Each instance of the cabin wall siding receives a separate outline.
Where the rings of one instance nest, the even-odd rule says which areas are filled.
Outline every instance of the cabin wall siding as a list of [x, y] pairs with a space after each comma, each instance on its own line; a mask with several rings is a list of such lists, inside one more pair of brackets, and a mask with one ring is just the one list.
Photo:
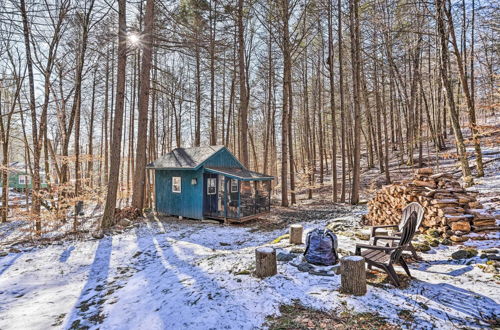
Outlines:
[[[155, 177], [156, 211], [163, 214], [187, 217], [185, 218], [203, 219], [203, 168], [196, 171], [188, 170], [155, 170]], [[181, 177], [181, 193], [176, 193], [172, 192], [172, 177]], [[197, 185], [190, 184], [193, 178], [197, 179]]]

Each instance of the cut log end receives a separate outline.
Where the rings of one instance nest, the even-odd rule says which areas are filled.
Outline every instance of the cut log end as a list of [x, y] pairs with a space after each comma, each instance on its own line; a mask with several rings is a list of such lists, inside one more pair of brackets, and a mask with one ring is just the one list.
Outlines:
[[359, 256], [349, 256], [341, 258], [341, 291], [345, 293], [360, 296], [366, 294], [367, 290], [366, 278], [365, 261], [363, 257]]
[[292, 225], [290, 226], [289, 237], [289, 242], [292, 244], [302, 244], [303, 228], [303, 226], [301, 225]]
[[255, 276], [262, 278], [272, 276], [277, 274], [277, 270], [276, 251], [273, 247], [260, 247], [255, 250], [256, 256], [256, 267]]

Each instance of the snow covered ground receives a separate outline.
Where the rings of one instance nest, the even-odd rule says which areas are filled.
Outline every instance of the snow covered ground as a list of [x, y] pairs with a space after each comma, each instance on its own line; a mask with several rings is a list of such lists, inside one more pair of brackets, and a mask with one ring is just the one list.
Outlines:
[[[492, 274], [484, 273], [475, 265], [485, 262], [478, 257], [464, 261], [451, 261], [450, 254], [459, 247], [440, 247], [422, 255], [425, 261], [412, 264], [412, 272], [415, 278], [407, 289], [397, 289], [389, 285], [379, 287], [369, 286], [367, 295], [358, 298], [339, 294], [340, 276], [319, 276], [299, 271], [292, 263], [301, 259], [300, 253], [293, 262], [278, 262], [279, 275], [261, 280], [247, 273], [254, 268], [254, 251], [257, 246], [271, 245], [282, 251], [288, 251], [292, 248], [285, 239], [276, 245], [269, 242], [287, 231], [282, 229], [269, 232], [256, 232], [252, 229], [186, 221], [179, 222], [171, 221], [163, 222], [152, 219], [142, 226], [99, 240], [68, 242], [40, 248], [29, 248], [0, 258], [0, 329], [35, 329], [85, 327], [107, 329], [251, 329], [260, 328], [268, 315], [277, 314], [280, 304], [297, 302], [320, 309], [333, 310], [346, 303], [354, 312], [374, 311], [399, 324], [398, 311], [410, 310], [417, 328], [455, 328], [459, 326], [487, 326], [484, 321], [500, 314], [500, 286]], [[354, 252], [355, 239], [340, 235], [339, 247]], [[335, 220], [321, 220], [303, 223], [307, 230], [325, 225]], [[357, 208], [351, 217], [336, 220], [355, 222], [364, 210]]]
[[[267, 316], [279, 313], [279, 305], [299, 302], [306, 306], [324, 310], [345, 310], [345, 306], [353, 312], [375, 312], [404, 328], [433, 329], [454, 329], [464, 327], [488, 327], [488, 322], [500, 316], [500, 280], [498, 275], [482, 271], [486, 261], [478, 256], [471, 259], [451, 260], [451, 254], [464, 246], [440, 246], [420, 254], [424, 260], [410, 265], [413, 278], [406, 289], [398, 289], [389, 284], [368, 286], [368, 293], [360, 298], [339, 293], [340, 275], [320, 276], [301, 271], [294, 265], [301, 262], [302, 255], [298, 253], [293, 261], [278, 261], [278, 275], [265, 279], [259, 279], [251, 275], [254, 269], [255, 248], [265, 245], [275, 247], [280, 252], [290, 252], [297, 247], [288, 245], [287, 239], [272, 245], [274, 239], [286, 233], [286, 228], [262, 232], [257, 226], [249, 227], [228, 226], [188, 221], [176, 221], [151, 218], [145, 223], [99, 240], [90, 239], [54, 243], [44, 247], [19, 247], [9, 250], [6, 246], [22, 233], [19, 229], [27, 224], [16, 220], [0, 226], [0, 329], [96, 328], [105, 329], [255, 329], [262, 328]], [[361, 216], [366, 210], [362, 207], [354, 207], [351, 214], [340, 218], [302, 221], [306, 231], [334, 222], [343, 224], [347, 227], [339, 237], [339, 247], [347, 251], [354, 251], [355, 244], [359, 242], [351, 233], [368, 229], [357, 227]], [[474, 188], [484, 196], [487, 207], [498, 207], [500, 169], [498, 161], [488, 167], [487, 174]], [[489, 233], [486, 240], [469, 240], [463, 245], [480, 249], [500, 248], [500, 233]], [[398, 315], [412, 315], [413, 321], [402, 319]]]

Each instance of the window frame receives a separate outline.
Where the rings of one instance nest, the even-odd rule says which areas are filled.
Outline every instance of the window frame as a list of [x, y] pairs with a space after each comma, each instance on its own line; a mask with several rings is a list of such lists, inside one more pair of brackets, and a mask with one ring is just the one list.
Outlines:
[[[206, 194], [209, 195], [216, 195], [217, 193], [217, 178], [209, 178], [211, 177], [207, 178], [207, 189]], [[212, 193], [210, 190], [212, 188], [214, 189]], [[213, 186], [212, 184], [213, 182]]]
[[[179, 176], [173, 176], [172, 179], [172, 193], [181, 193], [182, 191], [182, 178]], [[178, 189], [176, 189], [176, 185], [178, 185]], [[178, 181], [177, 183], [175, 182]]]
[[[235, 193], [239, 192], [239, 185], [238, 180], [234, 179], [231, 179], [230, 186], [230, 191], [231, 193]], [[233, 183], [237, 184], [234, 187]]]
[[[26, 175], [19, 175], [18, 178], [18, 184], [21, 185], [27, 185]], [[22, 182], [21, 180], [22, 178]]]

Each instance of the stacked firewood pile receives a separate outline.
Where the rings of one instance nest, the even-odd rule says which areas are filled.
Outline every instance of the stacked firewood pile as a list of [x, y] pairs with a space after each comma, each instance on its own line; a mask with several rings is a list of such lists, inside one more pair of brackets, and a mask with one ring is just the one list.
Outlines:
[[455, 180], [451, 174], [445, 173], [433, 174], [432, 168], [417, 169], [413, 180], [405, 180], [400, 183], [384, 186], [369, 203], [369, 212], [366, 217], [372, 225], [381, 225], [398, 224], [401, 220], [402, 209], [410, 202], [417, 202], [425, 208], [421, 229], [436, 228], [443, 234], [447, 233], [451, 235], [455, 232], [467, 233], [472, 231], [476, 232], [499, 229], [495, 224], [496, 220], [492, 214], [483, 208], [480, 202], [476, 200], [477, 193], [463, 189], [459, 182]]

